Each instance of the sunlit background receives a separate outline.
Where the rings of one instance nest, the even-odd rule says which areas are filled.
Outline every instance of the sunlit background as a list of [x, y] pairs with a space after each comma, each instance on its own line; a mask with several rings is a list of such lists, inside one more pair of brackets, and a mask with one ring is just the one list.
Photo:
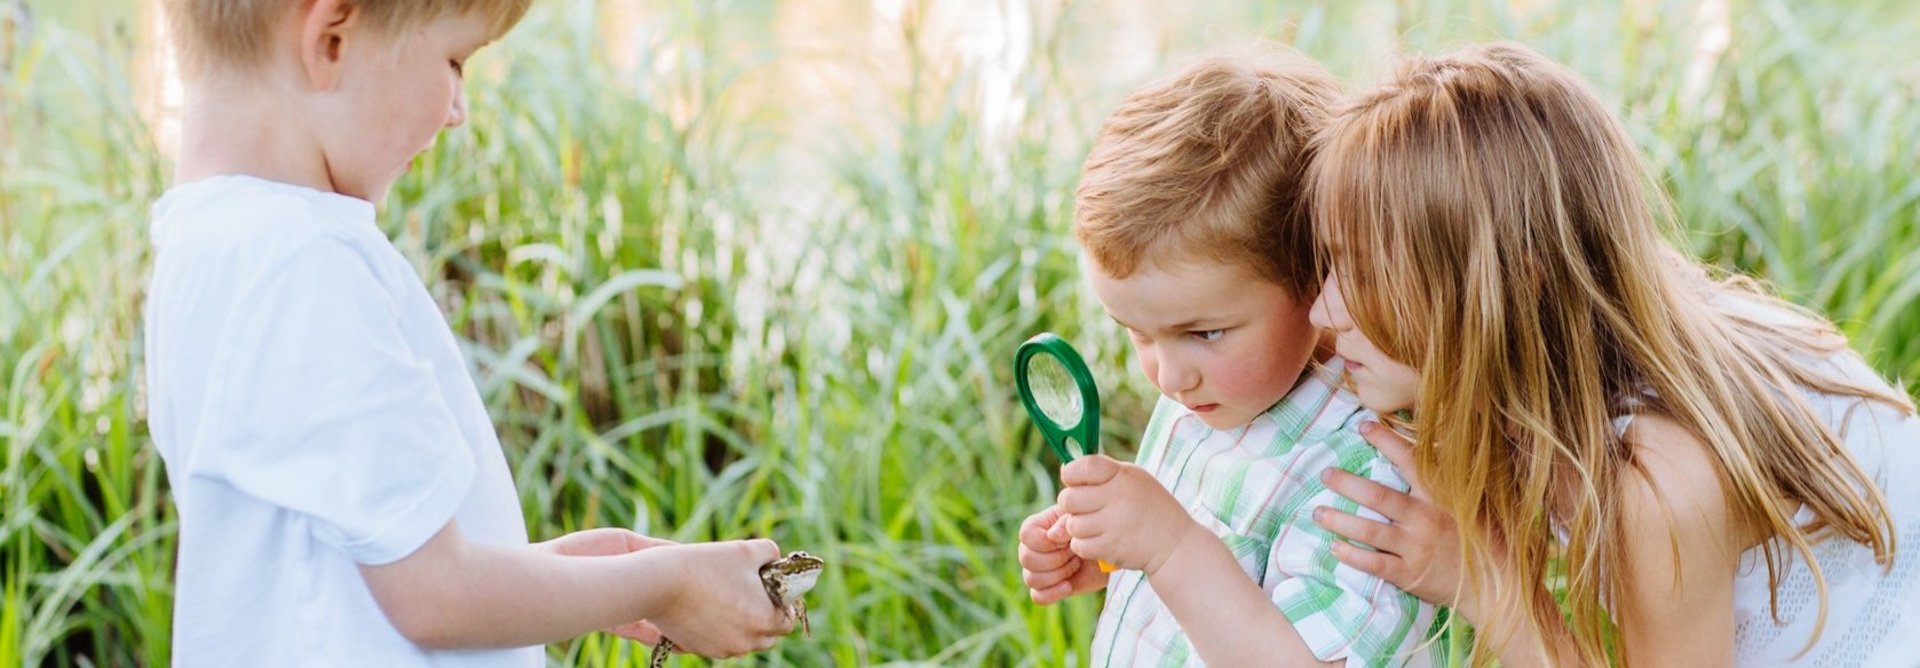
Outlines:
[[[1920, 381], [1920, 5], [1910, 2], [1472, 0], [1305, 2], [980, 0], [538, 1], [525, 22], [469, 66], [472, 119], [425, 155], [380, 212], [383, 224], [426, 281], [460, 336], [501, 434], [536, 540], [586, 526], [621, 525], [685, 541], [761, 535], [826, 557], [830, 569], [813, 594], [813, 634], [733, 665], [1081, 665], [1092, 635], [1096, 596], [1045, 609], [1028, 603], [1013, 556], [1016, 523], [1055, 494], [1054, 465], [1011, 396], [1011, 352], [1028, 335], [1051, 328], [1089, 352], [1107, 398], [1108, 443], [1126, 456], [1152, 392], [1081, 284], [1066, 230], [1077, 169], [1102, 116], [1127, 92], [1199, 53], [1269, 41], [1307, 52], [1358, 88], [1385, 70], [1394, 54], [1499, 38], [1520, 40], [1579, 70], [1622, 115], [1672, 193], [1694, 249], [1717, 262], [1764, 276], [1788, 296], [1833, 316], [1883, 373]], [[149, 264], [147, 206], [168, 183], [179, 97], [153, 0], [0, 0], [0, 535], [0, 665], [167, 665], [175, 517], [142, 414], [140, 305]], [[621, 667], [645, 661], [644, 647], [597, 634], [549, 649], [555, 663]]]

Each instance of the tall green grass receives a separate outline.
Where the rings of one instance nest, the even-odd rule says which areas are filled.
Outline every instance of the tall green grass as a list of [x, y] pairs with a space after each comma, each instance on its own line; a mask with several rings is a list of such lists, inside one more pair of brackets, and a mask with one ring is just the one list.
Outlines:
[[[760, 534], [827, 557], [831, 569], [813, 594], [814, 634], [742, 663], [819, 664], [1053, 665], [1083, 663], [1098, 603], [1091, 597], [1044, 609], [1027, 603], [1010, 542], [1019, 520], [1053, 496], [1052, 471], [1009, 392], [1012, 347], [1040, 329], [1060, 331], [1089, 349], [1109, 397], [1110, 441], [1125, 453], [1150, 399], [1118, 335], [1087, 298], [1065, 230], [1078, 163], [1104, 112], [1153, 71], [1115, 76], [1107, 40], [1124, 16], [1117, 2], [974, 6], [974, 11], [1017, 12], [1029, 29], [1014, 42], [1030, 53], [1010, 75], [947, 57], [953, 38], [933, 3], [909, 2], [898, 23], [874, 18], [872, 2], [834, 5], [851, 18], [847, 51], [820, 53], [782, 45], [777, 2], [649, 2], [638, 67], [619, 67], [600, 4], [547, 2], [472, 67], [472, 119], [421, 160], [382, 210], [382, 221], [417, 267], [463, 340], [507, 451], [535, 538], [611, 524], [690, 541]], [[1877, 367], [1910, 383], [1920, 377], [1920, 159], [1920, 70], [1891, 56], [1912, 40], [1920, 11], [1891, 2], [1820, 9], [1784, 2], [1731, 2], [1724, 50], [1703, 50], [1696, 2], [1645, 2], [1622, 7], [1544, 0], [1523, 11], [1451, 0], [1424, 2], [1214, 4], [1150, 15], [1142, 45], [1158, 73], [1197, 49], [1264, 36], [1289, 41], [1362, 85], [1397, 45], [1427, 50], [1489, 38], [1518, 38], [1579, 69], [1623, 112], [1670, 189], [1697, 249], [1839, 319]], [[175, 519], [141, 412], [140, 306], [147, 267], [146, 206], [165, 186], [168, 171], [132, 101], [133, 31], [39, 20], [23, 31], [0, 19], [0, 491], [0, 664], [165, 664]], [[856, 108], [820, 128], [778, 86], [812, 62], [845, 67], [857, 82], [841, 95]], [[645, 648], [603, 635], [551, 647], [556, 661], [600, 667], [642, 664]]]

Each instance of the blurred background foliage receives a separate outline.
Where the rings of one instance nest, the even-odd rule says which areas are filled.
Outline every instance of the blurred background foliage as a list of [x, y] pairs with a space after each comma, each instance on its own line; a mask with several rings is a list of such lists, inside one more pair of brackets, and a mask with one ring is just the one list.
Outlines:
[[[1393, 54], [1516, 38], [1577, 69], [1623, 116], [1671, 191], [1694, 249], [1723, 266], [1753, 273], [1839, 322], [1878, 369], [1910, 384], [1920, 377], [1920, 59], [1920, 5], [1892, 0], [1818, 4], [1776, 0], [1209, 2], [885, 0], [545, 0], [503, 41], [469, 66], [472, 119], [421, 159], [382, 209], [381, 220], [439, 299], [467, 351], [512, 463], [534, 538], [609, 524], [688, 541], [761, 535], [826, 557], [831, 569], [813, 594], [814, 634], [733, 664], [1060, 665], [1084, 663], [1098, 603], [1094, 596], [1043, 609], [1028, 603], [1011, 547], [1018, 521], [1054, 496], [1053, 466], [1011, 396], [1012, 348], [1038, 330], [1057, 330], [1088, 352], [1108, 396], [1109, 442], [1126, 455], [1152, 398], [1116, 331], [1082, 287], [1067, 227], [1077, 170], [1100, 120], [1125, 93], [1200, 53], [1268, 39], [1316, 56], [1357, 89], [1386, 70]], [[146, 207], [168, 184], [178, 100], [152, 0], [0, 0], [0, 509], [0, 665], [166, 665], [176, 518], [142, 416], [141, 304], [149, 263]], [[599, 634], [549, 648], [556, 663], [636, 666], [647, 654], [636, 644]]]

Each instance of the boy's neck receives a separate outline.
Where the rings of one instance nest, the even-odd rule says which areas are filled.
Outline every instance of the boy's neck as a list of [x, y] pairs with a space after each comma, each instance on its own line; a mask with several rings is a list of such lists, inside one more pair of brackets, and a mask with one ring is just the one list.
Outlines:
[[326, 192], [335, 192], [321, 148], [307, 130], [296, 94], [266, 74], [248, 77], [214, 75], [189, 85], [183, 110], [180, 149], [176, 160], [175, 183], [185, 183], [213, 176], [242, 175], [302, 186]]

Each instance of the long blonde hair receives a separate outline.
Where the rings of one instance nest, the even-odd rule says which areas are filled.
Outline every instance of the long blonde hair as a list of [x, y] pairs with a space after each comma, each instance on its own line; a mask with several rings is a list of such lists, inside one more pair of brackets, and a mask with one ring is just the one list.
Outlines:
[[[1869, 546], [1882, 566], [1892, 563], [1895, 531], [1885, 498], [1832, 431], [1804, 401], [1798, 388], [1882, 402], [1912, 414], [1912, 402], [1891, 387], [1847, 380], [1819, 365], [1848, 344], [1829, 322], [1765, 294], [1746, 278], [1718, 280], [1666, 240], [1673, 229], [1669, 207], [1622, 127], [1572, 72], [1519, 45], [1492, 43], [1438, 58], [1408, 58], [1387, 84], [1355, 98], [1328, 124], [1310, 177], [1316, 229], [1325, 262], [1339, 271], [1356, 325], [1388, 355], [1421, 370], [1422, 382], [1414, 418], [1417, 470], [1439, 505], [1457, 516], [1471, 587], [1499, 591], [1491, 614], [1520, 617], [1540, 630], [1563, 619], [1541, 578], [1555, 549], [1554, 527], [1567, 531], [1565, 586], [1579, 660], [1608, 664], [1607, 628], [1622, 611], [1609, 612], [1605, 602], [1625, 600], [1623, 521], [1612, 498], [1636, 458], [1611, 424], [1631, 400], [1686, 427], [1711, 450], [1735, 521], [1778, 537], [1812, 568], [1820, 591], [1819, 623], [1825, 622], [1827, 592], [1809, 545], [1831, 534]], [[1777, 593], [1789, 556], [1764, 540], [1771, 587]], [[1760, 318], [1733, 302], [1757, 300], [1780, 316]], [[1792, 521], [1795, 504], [1804, 504], [1815, 519], [1805, 527]], [[1502, 562], [1510, 567], [1492, 576], [1481, 565]], [[1474, 644], [1476, 659], [1487, 655], [1483, 637]]]

